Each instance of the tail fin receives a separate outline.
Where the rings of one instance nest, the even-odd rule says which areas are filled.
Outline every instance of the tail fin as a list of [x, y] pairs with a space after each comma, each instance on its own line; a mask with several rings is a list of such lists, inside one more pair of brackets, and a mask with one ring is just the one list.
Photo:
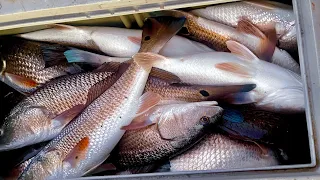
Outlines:
[[77, 63], [79, 62], [84, 63], [88, 63], [92, 65], [100, 65], [104, 63], [113, 62], [124, 62], [130, 59], [130, 58], [111, 57], [93, 53], [87, 51], [76, 49], [71, 49], [73, 50], [68, 50], [64, 52], [64, 54], [66, 58], [69, 63]]
[[165, 61], [167, 58], [163, 56], [157, 54], [151, 53], [138, 53], [133, 56], [134, 63], [135, 62], [145, 70], [150, 72], [152, 67], [157, 63], [160, 63], [161, 61]]
[[66, 61], [66, 59], [63, 53], [70, 48], [68, 48], [68, 47], [56, 44], [50, 44], [40, 43], [40, 47], [43, 55], [43, 58], [45, 62], [45, 67], [49, 67], [63, 63], [67, 62]]
[[158, 53], [167, 42], [181, 29], [185, 22], [185, 17], [182, 17], [176, 18], [168, 16], [159, 16], [161, 17], [148, 18], [146, 19], [143, 27], [142, 40], [141, 47], [139, 51], [140, 52], [149, 52]]

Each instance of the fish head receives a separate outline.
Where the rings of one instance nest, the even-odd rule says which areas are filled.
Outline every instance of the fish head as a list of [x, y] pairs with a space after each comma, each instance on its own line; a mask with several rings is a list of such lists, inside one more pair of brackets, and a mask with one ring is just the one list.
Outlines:
[[209, 102], [201, 102], [185, 104], [181, 104], [180, 107], [171, 111], [172, 115], [172, 118], [167, 117], [165, 120], [169, 122], [161, 121], [158, 123], [158, 127], [161, 137], [165, 139], [170, 139], [173, 146], [176, 147], [181, 147], [195, 140], [196, 140], [204, 134], [206, 128], [215, 123], [219, 120], [222, 114], [223, 109], [221, 107], [213, 105]]
[[1, 128], [0, 145], [0, 150], [6, 150], [19, 148], [30, 144], [34, 144], [35, 141], [39, 143], [39, 139], [43, 140], [44, 134], [40, 132], [48, 132], [44, 130], [51, 127], [48, 115], [41, 108], [35, 107], [20, 107], [24, 105], [22, 104], [18, 105], [15, 109], [13, 109], [10, 115], [6, 117], [4, 123]]
[[40, 179], [38, 180], [47, 179], [59, 179], [59, 177], [64, 177], [62, 176], [63, 170], [63, 152], [57, 149], [47, 151], [41, 152], [38, 154], [40, 155], [33, 159], [33, 160], [21, 175], [22, 179]]

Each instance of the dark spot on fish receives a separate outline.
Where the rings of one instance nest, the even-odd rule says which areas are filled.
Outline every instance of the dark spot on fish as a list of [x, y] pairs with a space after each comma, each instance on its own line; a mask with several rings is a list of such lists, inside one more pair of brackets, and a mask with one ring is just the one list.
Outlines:
[[120, 116], [119, 118], [121, 119], [123, 117]]
[[103, 125], [100, 126], [103, 127]]
[[152, 38], [149, 36], [147, 36], [143, 39], [146, 41], [150, 40]]
[[75, 159], [78, 159], [78, 156], [76, 156]]
[[208, 97], [210, 95], [207, 91], [203, 90], [200, 90], [200, 94], [205, 97]]
[[182, 27], [180, 31], [178, 32], [181, 34], [185, 35], [189, 35], [190, 34], [187, 28], [188, 27]]

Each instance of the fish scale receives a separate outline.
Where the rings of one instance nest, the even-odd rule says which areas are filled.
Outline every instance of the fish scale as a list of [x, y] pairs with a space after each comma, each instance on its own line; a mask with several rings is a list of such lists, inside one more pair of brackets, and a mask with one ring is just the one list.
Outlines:
[[261, 148], [255, 144], [231, 139], [229, 137], [219, 134], [210, 134], [205, 138], [198, 144], [193, 148], [186, 152], [170, 160], [171, 171], [179, 171], [202, 170], [217, 170], [224, 169], [247, 168], [273, 166], [279, 163], [276, 158], [272, 150], [263, 147], [267, 154], [263, 154]]
[[111, 83], [116, 79], [111, 72], [93, 72], [91, 73], [86, 73], [69, 76], [54, 80], [38, 90], [33, 94], [26, 98], [15, 107], [13, 108], [8, 117], [6, 117], [4, 125], [2, 126], [3, 134], [0, 139], [0, 149], [15, 148], [51, 139], [58, 134], [67, 122], [58, 119], [53, 120], [59, 115], [78, 105], [85, 105], [88, 101], [88, 94], [91, 87], [104, 79], [106, 84]]
[[265, 30], [265, 26], [275, 21], [276, 25], [276, 31], [278, 36], [279, 42], [279, 47], [288, 50], [297, 50], [297, 42], [295, 28], [295, 17], [292, 8], [286, 5], [278, 3], [262, 2], [247, 2], [243, 1], [241, 2], [237, 2], [207, 7], [207, 8], [192, 10], [191, 13], [202, 17], [234, 27], [236, 27], [239, 19], [242, 17], [245, 17], [249, 19], [262, 30]]

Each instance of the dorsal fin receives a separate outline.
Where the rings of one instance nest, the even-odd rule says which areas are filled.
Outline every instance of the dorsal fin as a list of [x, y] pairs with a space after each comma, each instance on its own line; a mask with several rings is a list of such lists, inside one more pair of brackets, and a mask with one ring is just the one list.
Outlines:
[[232, 53], [238, 55], [241, 59], [250, 61], [259, 60], [248, 48], [241, 44], [235, 41], [230, 40], [226, 42], [227, 47], [231, 52]]

